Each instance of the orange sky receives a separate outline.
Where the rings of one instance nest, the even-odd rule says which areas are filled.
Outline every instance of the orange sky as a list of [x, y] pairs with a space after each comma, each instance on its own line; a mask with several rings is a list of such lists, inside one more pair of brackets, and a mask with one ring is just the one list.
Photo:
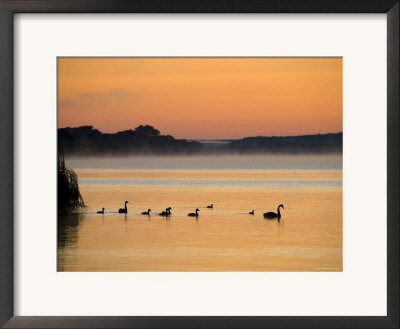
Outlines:
[[226, 139], [250, 136], [292, 135], [337, 132], [342, 131], [342, 58], [59, 58], [58, 63], [58, 127], [91, 125], [103, 132], [113, 132], [134, 128], [141, 124], [149, 124], [160, 130], [162, 134], [169, 134], [177, 138], [210, 139]]

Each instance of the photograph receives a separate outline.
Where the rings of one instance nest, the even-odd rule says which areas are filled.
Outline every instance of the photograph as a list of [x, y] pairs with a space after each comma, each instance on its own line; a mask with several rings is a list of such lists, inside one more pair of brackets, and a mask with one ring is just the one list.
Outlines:
[[57, 57], [57, 159], [57, 232], [57, 272], [343, 272], [343, 57]]

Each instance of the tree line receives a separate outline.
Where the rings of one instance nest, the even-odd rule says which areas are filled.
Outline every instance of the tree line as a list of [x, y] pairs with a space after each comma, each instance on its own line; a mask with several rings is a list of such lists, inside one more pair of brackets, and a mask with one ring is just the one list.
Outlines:
[[73, 128], [58, 128], [58, 144], [64, 151], [65, 155], [89, 156], [94, 155], [123, 155], [146, 154], [169, 155], [190, 154], [213, 154], [236, 153], [242, 154], [261, 153], [278, 153], [301, 154], [342, 153], [343, 133], [320, 134], [299, 136], [275, 136], [269, 137], [259, 136], [227, 141], [217, 145], [208, 146], [199, 142], [182, 139], [177, 139], [169, 135], [161, 135], [160, 131], [149, 125], [141, 125], [133, 129], [112, 133], [103, 133], [91, 126], [84, 126]]
[[66, 155], [118, 155], [141, 154], [192, 154], [201, 152], [203, 148], [202, 144], [194, 141], [189, 141], [181, 139], [176, 139], [169, 135], [161, 135], [160, 131], [148, 125], [141, 125], [132, 130], [127, 130], [114, 133], [103, 133], [91, 126], [83, 126], [75, 128], [62, 128], [58, 129], [58, 144], [63, 148]]
[[288, 153], [295, 154], [299, 153], [303, 154], [336, 153], [342, 153], [343, 133], [339, 133], [334, 133], [311, 135], [298, 136], [272, 137], [265, 137], [261, 136], [255, 137], [248, 137], [238, 140], [231, 141], [226, 147], [228, 151], [240, 153]]

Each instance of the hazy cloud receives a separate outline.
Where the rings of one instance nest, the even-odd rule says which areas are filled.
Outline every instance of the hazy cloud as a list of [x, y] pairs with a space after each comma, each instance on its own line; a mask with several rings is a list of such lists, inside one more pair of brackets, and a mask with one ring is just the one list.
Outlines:
[[61, 107], [68, 108], [72, 108], [76, 106], [77, 104], [76, 102], [66, 99], [64, 100], [59, 100], [58, 105]]
[[71, 99], [65, 99], [59, 100], [59, 106], [65, 108], [78, 108], [83, 109], [88, 106], [97, 105], [95, 106], [103, 105], [103, 106], [112, 104], [115, 105], [121, 105], [132, 102], [137, 96], [137, 94], [129, 90], [121, 89], [113, 89], [103, 92], [94, 92], [84, 93], [77, 96]]

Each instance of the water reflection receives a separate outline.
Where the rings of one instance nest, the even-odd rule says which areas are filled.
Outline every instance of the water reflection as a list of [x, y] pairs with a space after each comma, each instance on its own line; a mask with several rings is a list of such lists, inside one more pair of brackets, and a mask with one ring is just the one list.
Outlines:
[[79, 236], [79, 227], [84, 219], [85, 215], [80, 213], [81, 214], [62, 215], [58, 217], [58, 221], [57, 230], [58, 233], [57, 240], [58, 249], [57, 268], [58, 271], [64, 271], [65, 262], [69, 263], [75, 261], [71, 259], [65, 260], [69, 256], [63, 251], [66, 249], [71, 249], [75, 248], [78, 242]]
[[76, 243], [78, 239], [80, 221], [84, 219], [84, 214], [73, 214], [69, 215], [62, 215], [58, 217], [58, 247], [64, 247], [66, 243], [72, 244]]

